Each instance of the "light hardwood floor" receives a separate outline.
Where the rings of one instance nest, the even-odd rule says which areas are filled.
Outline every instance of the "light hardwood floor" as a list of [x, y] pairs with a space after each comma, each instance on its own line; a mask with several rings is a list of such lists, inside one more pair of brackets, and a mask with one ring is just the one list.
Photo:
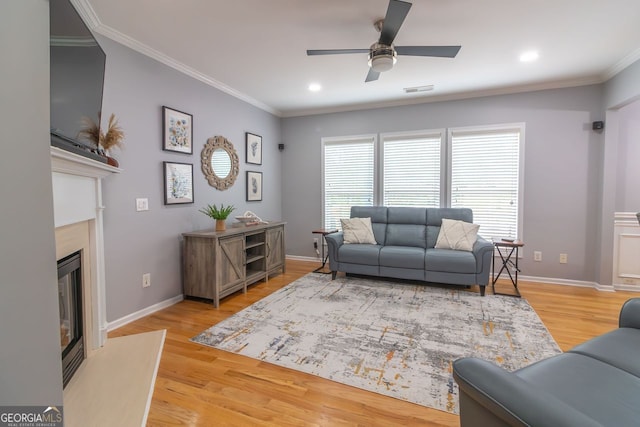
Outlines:
[[[400, 425], [423, 426], [458, 426], [459, 420], [457, 416], [343, 385], [311, 375], [290, 370], [189, 342], [190, 338], [314, 269], [318, 264], [302, 261], [287, 261], [287, 272], [249, 287], [248, 294], [237, 293], [222, 300], [219, 310], [204, 302], [187, 300], [124, 326], [110, 333], [110, 337], [163, 329], [168, 329], [147, 425], [152, 426], [301, 426], [385, 426]], [[607, 293], [587, 288], [521, 282], [519, 286], [523, 295], [532, 305], [562, 349], [566, 350], [583, 341], [617, 327], [617, 316], [624, 301], [639, 294], [623, 292]], [[514, 288], [508, 283], [499, 285], [498, 291], [507, 292]]]

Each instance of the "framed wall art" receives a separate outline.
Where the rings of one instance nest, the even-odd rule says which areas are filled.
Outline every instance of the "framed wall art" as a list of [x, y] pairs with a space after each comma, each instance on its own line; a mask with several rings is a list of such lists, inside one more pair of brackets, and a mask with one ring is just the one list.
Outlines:
[[182, 204], [194, 203], [193, 178], [193, 164], [170, 162], [163, 162], [164, 176], [164, 201], [165, 205]]
[[262, 173], [253, 171], [247, 171], [247, 192], [246, 201], [262, 201]]
[[251, 164], [262, 165], [262, 137], [248, 132], [246, 134], [246, 163]]
[[188, 154], [193, 154], [193, 148], [192, 139], [193, 131], [193, 122], [192, 115], [164, 106], [163, 107], [163, 150]]

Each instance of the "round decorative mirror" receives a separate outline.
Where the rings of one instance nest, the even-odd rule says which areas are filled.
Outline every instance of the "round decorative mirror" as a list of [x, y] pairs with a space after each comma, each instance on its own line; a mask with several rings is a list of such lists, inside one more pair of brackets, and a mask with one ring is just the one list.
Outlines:
[[237, 178], [239, 171], [239, 159], [236, 151], [232, 143], [222, 136], [216, 136], [208, 139], [201, 153], [201, 160], [202, 170], [210, 185], [219, 190], [225, 190], [233, 185]]

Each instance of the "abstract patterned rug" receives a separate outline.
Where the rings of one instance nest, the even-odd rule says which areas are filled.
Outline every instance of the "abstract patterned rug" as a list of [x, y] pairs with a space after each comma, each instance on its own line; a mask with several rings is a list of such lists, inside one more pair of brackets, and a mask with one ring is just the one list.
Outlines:
[[325, 378], [352, 386], [448, 412], [458, 414], [458, 388], [452, 377], [451, 363], [459, 357], [474, 356], [493, 361], [510, 371], [562, 352], [531, 306], [523, 299], [493, 295], [481, 296], [456, 287], [448, 288], [350, 277], [331, 280], [329, 276], [310, 273], [196, 336], [192, 341]]

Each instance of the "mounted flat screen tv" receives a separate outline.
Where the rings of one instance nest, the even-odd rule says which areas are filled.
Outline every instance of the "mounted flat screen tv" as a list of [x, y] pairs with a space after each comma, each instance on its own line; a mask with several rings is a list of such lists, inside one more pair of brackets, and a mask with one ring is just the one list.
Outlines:
[[88, 118], [99, 125], [99, 115], [101, 111], [106, 55], [72, 4], [69, 0], [50, 0], [50, 89], [51, 141], [52, 145], [104, 162], [104, 157], [94, 154], [97, 148], [94, 143], [80, 135], [80, 131], [84, 127], [83, 118]]

